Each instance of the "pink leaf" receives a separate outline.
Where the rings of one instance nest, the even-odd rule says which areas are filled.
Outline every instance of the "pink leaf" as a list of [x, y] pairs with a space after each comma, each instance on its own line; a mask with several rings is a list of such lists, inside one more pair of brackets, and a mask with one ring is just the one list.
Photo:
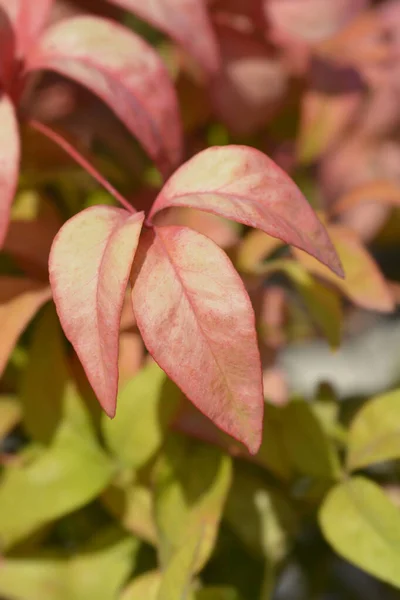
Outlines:
[[111, 418], [115, 414], [118, 383], [118, 336], [124, 296], [144, 217], [143, 213], [130, 214], [123, 209], [105, 206], [95, 206], [82, 211], [64, 225], [54, 240], [49, 261], [50, 281], [59, 317], [66, 335], [74, 347], [82, 363], [89, 381], [103, 408]]
[[313, 42], [329, 38], [342, 28], [364, 9], [368, 6], [370, 0], [264, 0], [266, 15], [270, 20], [274, 28], [285, 37]]
[[311, 254], [339, 275], [343, 274], [340, 262], [325, 229], [300, 191], [290, 178], [267, 156], [255, 149], [243, 146], [225, 146], [210, 148], [201, 152], [179, 168], [166, 184], [155, 201], [149, 218], [155, 222], [158, 211], [174, 206], [197, 208], [262, 230], [272, 236], [278, 238]]
[[281, 60], [273, 55], [266, 42], [258, 39], [251, 33], [238, 31], [232, 27], [220, 25], [216, 28], [221, 49], [222, 59], [222, 68], [212, 80], [211, 89], [211, 94], [214, 106], [219, 117], [233, 132], [239, 135], [251, 134], [268, 121], [282, 104], [283, 97], [287, 89], [288, 75]]
[[49, 15], [54, 0], [0, 0], [0, 9], [4, 10], [13, 26], [16, 38], [17, 56], [22, 59], [27, 53], [39, 35]]
[[261, 364], [258, 350], [253, 309], [242, 282], [225, 253], [206, 237], [188, 228], [164, 226], [148, 233], [139, 249], [138, 258], [141, 266], [134, 266], [133, 306], [138, 326], [148, 350], [159, 365], [177, 384], [192, 402], [220, 428], [245, 444], [255, 454], [261, 442], [263, 407]]
[[51, 293], [49, 287], [28, 279], [4, 276], [0, 276], [0, 327], [1, 331], [0, 346], [0, 377], [3, 372], [12, 351], [20, 335], [35, 314], [43, 304], [51, 298]]
[[14, 107], [8, 96], [4, 95], [0, 93], [0, 197], [0, 247], [3, 245], [9, 223], [11, 205], [15, 195], [18, 181], [20, 154], [20, 143], [18, 126]]
[[207, 13], [204, 0], [153, 0], [149, 1], [137, 0], [108, 0], [132, 12], [155, 27], [165, 32], [180, 44], [209, 72], [215, 72], [219, 65], [219, 57], [215, 37]]
[[36, 69], [49, 69], [71, 78], [88, 88], [105, 102], [123, 122], [129, 131], [135, 135], [163, 172], [168, 173], [179, 161], [181, 153], [181, 126], [176, 97], [173, 87], [165, 67], [156, 52], [138, 36], [119, 24], [98, 17], [76, 17], [59, 22], [50, 28], [41, 39], [35, 51], [29, 58], [27, 68], [31, 70]]

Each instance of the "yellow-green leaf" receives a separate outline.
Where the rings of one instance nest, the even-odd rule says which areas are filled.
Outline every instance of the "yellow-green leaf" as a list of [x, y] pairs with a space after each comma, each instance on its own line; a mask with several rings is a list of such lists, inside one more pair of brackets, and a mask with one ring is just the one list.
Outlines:
[[127, 383], [118, 396], [116, 417], [111, 420], [104, 414], [102, 424], [104, 435], [107, 445], [113, 454], [125, 465], [138, 468], [145, 464], [158, 450], [162, 443], [168, 426], [176, 411], [180, 395], [178, 388], [169, 380], [165, 374], [156, 364], [152, 363], [141, 370], [131, 381]]
[[284, 494], [278, 490], [267, 486], [261, 478], [248, 472], [248, 470], [236, 465], [234, 478], [231, 490], [228, 498], [224, 517], [238, 536], [250, 551], [256, 555], [265, 557], [274, 562], [279, 561], [287, 552], [290, 541], [290, 535], [295, 532], [297, 525], [296, 515]]
[[363, 477], [355, 477], [334, 487], [327, 496], [320, 511], [319, 518], [322, 530], [327, 540], [337, 552], [347, 560], [375, 577], [400, 588], [400, 515], [398, 510], [384, 494], [379, 486]]
[[204, 588], [200, 590], [196, 593], [195, 600], [239, 600], [239, 596], [236, 590], [232, 588], [224, 587], [210, 587], [208, 588]]
[[0, 396], [0, 440], [3, 438], [17, 425], [21, 418], [22, 414], [21, 406], [17, 399], [13, 397], [9, 396]]
[[157, 600], [161, 581], [161, 573], [157, 571], [146, 572], [145, 574], [135, 578], [125, 589], [120, 598], [120, 600]]
[[112, 532], [102, 540], [96, 541], [76, 554], [71, 558], [67, 558], [60, 554], [49, 558], [45, 556], [19, 559], [4, 559], [0, 571], [0, 593], [15, 600], [114, 600], [134, 565], [134, 557], [140, 547], [138, 541], [131, 537], [122, 537]]
[[206, 524], [204, 521], [197, 530], [191, 532], [182, 545], [174, 554], [163, 572], [157, 596], [157, 600], [194, 600], [193, 585], [193, 578], [197, 571], [200, 561], [201, 549], [203, 545], [204, 536], [206, 536]]
[[387, 460], [400, 458], [400, 388], [368, 401], [358, 412], [351, 425], [349, 432], [347, 466], [349, 470], [359, 469], [371, 464]]
[[201, 535], [201, 542], [196, 554], [197, 563], [193, 566], [194, 571], [200, 570], [209, 558], [214, 546], [222, 513], [231, 482], [231, 459], [216, 448], [190, 440], [182, 436], [170, 436], [156, 469], [155, 482], [155, 512], [160, 544], [160, 557], [162, 565], [166, 565], [177, 550], [184, 546], [187, 538]]
[[23, 420], [25, 429], [34, 440], [44, 443], [49, 443], [62, 417], [64, 399], [68, 378], [68, 374], [64, 354], [62, 333], [56, 313], [53, 305], [46, 307], [37, 322], [30, 348], [28, 365], [24, 373], [21, 389], [20, 396], [23, 407]]
[[71, 391], [65, 421], [60, 427], [50, 447], [40, 453], [38, 457], [25, 466], [10, 466], [3, 476], [0, 485], [0, 546], [6, 548], [19, 541], [42, 526], [88, 503], [100, 493], [108, 484], [113, 474], [113, 468], [109, 459], [99, 446], [88, 429], [84, 411], [80, 412], [75, 392]]
[[109, 510], [120, 522], [127, 530], [150, 544], [157, 545], [157, 532], [153, 512], [152, 498], [150, 490], [142, 485], [132, 484], [125, 486], [119, 486], [115, 484], [106, 489], [102, 496], [102, 501]]

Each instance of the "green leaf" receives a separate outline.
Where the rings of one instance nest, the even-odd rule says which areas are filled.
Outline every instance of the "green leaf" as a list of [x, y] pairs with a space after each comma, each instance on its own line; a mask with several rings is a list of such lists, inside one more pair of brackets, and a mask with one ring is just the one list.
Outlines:
[[365, 467], [371, 464], [387, 460], [400, 458], [400, 389], [398, 389], [368, 401], [358, 412], [351, 425], [349, 432], [347, 466], [348, 470], [353, 470]]
[[327, 496], [320, 510], [319, 519], [322, 530], [326, 538], [336, 551], [347, 560], [376, 577], [396, 587], [400, 587], [400, 515], [398, 510], [388, 499], [379, 487], [374, 483], [363, 477], [355, 477], [334, 487]]
[[71, 558], [66, 558], [60, 553], [53, 557], [13, 559], [3, 559], [0, 571], [0, 594], [16, 600], [114, 600], [134, 565], [134, 558], [139, 548], [139, 542], [131, 537], [122, 537], [118, 534], [111, 531], [104, 539], [96, 540]]
[[301, 400], [292, 400], [283, 410], [283, 436], [286, 449], [292, 465], [298, 474], [329, 480], [336, 479], [340, 474], [339, 460], [335, 449], [309, 404]]
[[113, 515], [120, 521], [121, 525], [136, 536], [150, 544], [157, 545], [157, 532], [153, 512], [152, 498], [150, 490], [142, 485], [132, 484], [121, 486], [115, 484], [106, 489], [102, 496], [102, 500], [104, 504]]
[[180, 396], [179, 390], [156, 364], [152, 363], [141, 370], [123, 389], [118, 396], [116, 417], [112, 420], [103, 414], [102, 429], [107, 444], [112, 453], [125, 465], [136, 468], [143, 466], [158, 450], [163, 442], [166, 430], [175, 414]]
[[120, 600], [157, 600], [161, 581], [161, 573], [157, 571], [146, 572], [145, 574], [135, 578], [128, 586], [121, 595]]
[[240, 600], [238, 593], [235, 589], [226, 587], [210, 587], [208, 588], [204, 588], [197, 592], [195, 596], [195, 600]]
[[109, 459], [99, 446], [90, 430], [86, 414], [77, 397], [74, 389], [70, 388], [66, 404], [66, 418], [58, 430], [50, 447], [42, 451], [36, 459], [24, 466], [10, 466], [0, 482], [0, 546], [6, 548], [19, 541], [42, 526], [88, 503], [100, 493], [108, 484], [113, 474], [114, 469]]
[[17, 399], [13, 397], [9, 396], [0, 396], [0, 440], [4, 438], [18, 423], [21, 419], [22, 413], [21, 406]]
[[30, 348], [28, 364], [22, 382], [20, 397], [23, 408], [23, 420], [26, 431], [34, 440], [47, 444], [51, 440], [62, 417], [64, 396], [66, 391], [68, 376], [64, 354], [62, 333], [53, 304], [44, 309], [36, 324]]
[[286, 449], [283, 436], [284, 420], [284, 409], [272, 405], [267, 403], [265, 406], [264, 414], [263, 435], [261, 447], [256, 457], [257, 462], [270, 471], [277, 477], [282, 480], [287, 481], [291, 479], [293, 473], [289, 455]]
[[197, 561], [194, 570], [199, 571], [205, 564], [211, 555], [215, 542], [221, 517], [231, 482], [231, 459], [216, 448], [190, 440], [182, 436], [175, 435], [168, 438], [164, 451], [157, 465], [155, 476], [155, 513], [160, 543], [160, 558], [162, 566], [168, 564], [172, 556], [185, 545], [185, 539], [201, 535], [201, 543], [196, 553]]
[[193, 578], [198, 570], [198, 566], [201, 561], [200, 557], [204, 546], [204, 539], [209, 536], [206, 531], [207, 525], [205, 520], [196, 531], [192, 531], [190, 535], [186, 537], [182, 546], [175, 552], [168, 565], [163, 572], [157, 597], [157, 600], [194, 600], [193, 587]]
[[285, 259], [281, 260], [276, 260], [266, 264], [262, 271], [268, 274], [272, 274], [278, 271], [283, 272], [290, 280], [294, 285], [303, 300], [311, 318], [324, 335], [333, 349], [338, 348], [341, 340], [342, 311], [340, 298], [337, 292], [318, 282], [300, 263], [290, 260]]
[[275, 563], [285, 556], [289, 548], [290, 540], [297, 528], [296, 514], [283, 493], [276, 489], [267, 486], [261, 478], [248, 472], [248, 470], [237, 465], [232, 486], [228, 498], [224, 517], [228, 522], [237, 535], [251, 552], [259, 556], [264, 556]]

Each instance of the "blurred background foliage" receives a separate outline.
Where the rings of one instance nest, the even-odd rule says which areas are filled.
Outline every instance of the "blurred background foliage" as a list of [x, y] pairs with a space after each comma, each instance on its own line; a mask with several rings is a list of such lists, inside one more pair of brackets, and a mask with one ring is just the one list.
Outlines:
[[[124, 308], [120, 347], [120, 387], [117, 415], [113, 422], [102, 414], [78, 360], [62, 334], [48, 288], [47, 258], [54, 235], [64, 221], [87, 206], [115, 201], [59, 149], [33, 131], [23, 131], [22, 171], [10, 229], [0, 260], [0, 470], [0, 597], [9, 600], [386, 600], [399, 598], [400, 576], [400, 320], [396, 306], [400, 301], [400, 8], [399, 0], [208, 0], [208, 9], [222, 57], [220, 71], [207, 78], [197, 63], [161, 32], [104, 0], [56, 0], [52, 20], [88, 10], [121, 21], [158, 49], [175, 83], [185, 128], [186, 158], [208, 146], [242, 142], [265, 152], [293, 177], [328, 228], [348, 276], [343, 282], [310, 257], [264, 234], [194, 210], [171, 211], [166, 218], [204, 232], [226, 250], [242, 276], [255, 307], [263, 362], [266, 409], [263, 446], [255, 458], [209, 423], [183, 396], [145, 352], [128, 300]], [[35, 81], [35, 93], [26, 98], [32, 114], [56, 128], [92, 156], [99, 169], [139, 210], [150, 206], [162, 184], [161, 176], [135, 141], [100, 100], [72, 82], [48, 72]]]

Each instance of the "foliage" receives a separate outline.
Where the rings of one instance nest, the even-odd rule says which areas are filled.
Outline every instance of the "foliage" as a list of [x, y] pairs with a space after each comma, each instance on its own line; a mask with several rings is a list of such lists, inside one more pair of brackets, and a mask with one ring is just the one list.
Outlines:
[[10, 600], [61, 599], [245, 600], [295, 597], [294, 591], [282, 592], [293, 568], [301, 576], [296, 598], [321, 598], [330, 592], [335, 553], [388, 586], [399, 588], [400, 527], [398, 482], [400, 390], [386, 389], [378, 396], [339, 400], [323, 379], [312, 398], [299, 397], [289, 386], [278, 359], [287, 346], [325, 339], [335, 357], [359, 317], [394, 311], [399, 297], [400, 271], [389, 269], [377, 250], [396, 247], [399, 228], [399, 73], [400, 4], [399, 0], [234, 0], [71, 0], [0, 0], [0, 325], [0, 441], [0, 596]]

